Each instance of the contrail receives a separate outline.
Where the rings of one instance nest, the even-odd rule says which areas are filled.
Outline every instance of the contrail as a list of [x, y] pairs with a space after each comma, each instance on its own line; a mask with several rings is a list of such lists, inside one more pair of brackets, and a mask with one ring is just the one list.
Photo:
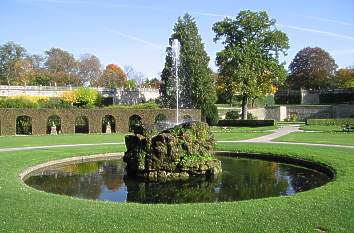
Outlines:
[[111, 32], [122, 37], [139, 42], [154, 48], [164, 51], [165, 49], [164, 47], [158, 44], [156, 44], [152, 42], [145, 40], [145, 39], [130, 35], [113, 29], [110, 29], [112, 30], [108, 30]]
[[325, 18], [313, 16], [309, 16], [300, 14], [295, 15], [298, 16], [305, 18], [312, 19], [320, 21], [333, 23], [349, 26], [353, 26], [353, 24], [348, 22], [337, 20], [336, 20]]
[[344, 35], [331, 32], [319, 30], [311, 28], [301, 27], [291, 25], [281, 24], [276, 24], [277, 26], [285, 28], [292, 29], [300, 31], [310, 32], [322, 34], [334, 37], [350, 40], [354, 40], [354, 37], [352, 36]]

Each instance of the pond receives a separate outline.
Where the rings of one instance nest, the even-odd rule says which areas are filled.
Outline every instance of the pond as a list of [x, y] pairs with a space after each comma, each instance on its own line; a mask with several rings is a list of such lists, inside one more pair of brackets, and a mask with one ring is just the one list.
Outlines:
[[199, 177], [193, 177], [185, 181], [153, 182], [126, 176], [125, 169], [126, 164], [121, 159], [115, 160], [105, 160], [75, 163], [48, 167], [32, 173], [25, 179], [25, 183], [33, 188], [47, 192], [66, 195], [79, 198], [120, 202], [155, 203], [189, 203], [235, 201], [285, 195], [293, 195], [298, 192], [306, 191], [323, 185], [332, 180], [329, 176], [319, 171], [289, 164], [253, 159], [218, 156], [222, 163], [223, 172], [220, 176], [211, 178]]

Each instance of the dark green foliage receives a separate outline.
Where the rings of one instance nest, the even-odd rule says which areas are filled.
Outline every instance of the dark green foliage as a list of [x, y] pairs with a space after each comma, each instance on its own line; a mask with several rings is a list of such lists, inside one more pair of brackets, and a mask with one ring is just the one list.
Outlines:
[[267, 126], [273, 126], [275, 125], [275, 121], [273, 120], [219, 120], [218, 125], [223, 127], [226, 126], [226, 127], [231, 126], [237, 126], [241, 127], [246, 126], [250, 127]]
[[306, 121], [306, 125], [329, 125], [336, 125], [340, 126], [348, 124], [353, 125], [354, 125], [354, 118], [344, 118], [342, 119], [307, 119]]
[[354, 88], [350, 89], [348, 89], [348, 92], [336, 93], [321, 93], [319, 96], [319, 100], [320, 104], [336, 104], [343, 103], [354, 102]]
[[201, 110], [202, 120], [206, 122], [210, 125], [213, 126], [213, 125], [217, 125], [217, 123], [219, 119], [218, 114], [218, 110], [216, 105], [211, 103], [205, 103], [201, 105]]
[[235, 110], [233, 110], [228, 112], [227, 112], [225, 116], [225, 119], [230, 120], [238, 120], [240, 117], [240, 112]]
[[179, 96], [181, 105], [179, 107], [188, 108], [201, 108], [205, 119], [212, 119], [213, 108], [208, 106], [212, 104], [216, 101], [216, 92], [213, 83], [212, 73], [208, 65], [210, 59], [205, 51], [196, 23], [190, 14], [185, 14], [184, 16], [179, 18], [177, 23], [176, 23], [169, 41], [169, 46], [166, 50], [165, 66], [162, 72], [161, 78], [160, 95], [161, 96], [160, 103], [162, 107], [172, 108], [176, 108], [176, 81], [172, 47], [172, 41], [177, 38], [181, 45], [180, 54], [180, 61], [178, 69], [178, 75], [180, 82], [180, 92]]

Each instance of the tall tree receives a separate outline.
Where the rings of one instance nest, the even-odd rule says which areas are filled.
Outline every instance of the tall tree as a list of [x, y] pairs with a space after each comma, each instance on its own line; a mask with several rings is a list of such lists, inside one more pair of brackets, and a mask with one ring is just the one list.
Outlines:
[[289, 66], [289, 76], [287, 80], [288, 86], [293, 89], [319, 89], [326, 88], [330, 87], [334, 77], [337, 66], [334, 60], [329, 53], [322, 49], [317, 47], [313, 48], [307, 47], [298, 52], [293, 60]]
[[11, 41], [0, 46], [0, 83], [10, 85], [12, 82], [17, 76], [20, 69], [24, 68], [23, 64], [26, 62], [22, 61], [27, 57], [26, 49], [23, 47]]
[[80, 58], [78, 62], [78, 74], [83, 83], [92, 86], [97, 82], [101, 75], [102, 74], [101, 65], [99, 58], [93, 55], [89, 54], [85, 54], [80, 57]]
[[180, 91], [179, 95], [180, 99], [181, 107], [186, 108], [200, 108], [202, 111], [202, 116], [207, 119], [209, 116], [210, 109], [216, 110], [215, 108], [208, 106], [214, 104], [216, 100], [216, 94], [211, 71], [208, 65], [210, 59], [205, 51], [201, 37], [198, 33], [198, 29], [194, 19], [190, 14], [186, 14], [182, 17], [180, 17], [174, 27], [173, 32], [169, 40], [169, 45], [166, 50], [165, 66], [162, 72], [161, 77], [160, 93], [161, 97], [161, 105], [164, 107], [168, 107], [172, 108], [176, 107], [176, 83], [175, 70], [173, 58], [172, 43], [175, 38], [180, 42], [180, 54], [178, 71], [178, 75], [180, 82]]
[[118, 66], [114, 64], [109, 64], [103, 72], [97, 83], [99, 87], [100, 86], [111, 88], [115, 88], [124, 87], [126, 84], [127, 80], [127, 76], [123, 70]]
[[222, 43], [225, 46], [223, 50], [217, 53], [216, 63], [219, 67], [219, 72], [225, 79], [225, 89], [229, 93], [229, 97], [237, 94], [242, 96], [242, 119], [247, 119], [247, 104], [250, 99], [270, 93], [274, 83], [281, 83], [286, 77], [286, 71], [284, 67], [284, 63], [279, 63], [279, 55], [285, 55], [289, 45], [288, 38], [285, 33], [278, 30], [275, 26], [276, 21], [269, 18], [268, 14], [264, 11], [258, 12], [246, 11], [241, 11], [235, 19], [226, 18], [222, 21], [218, 22], [213, 25], [213, 30], [215, 34], [214, 42], [224, 39]]
[[44, 62], [45, 67], [58, 85], [78, 85], [82, 84], [82, 83], [77, 73], [78, 69], [78, 64], [76, 60], [72, 54], [59, 48], [52, 48], [45, 52], [46, 58], [45, 64]]

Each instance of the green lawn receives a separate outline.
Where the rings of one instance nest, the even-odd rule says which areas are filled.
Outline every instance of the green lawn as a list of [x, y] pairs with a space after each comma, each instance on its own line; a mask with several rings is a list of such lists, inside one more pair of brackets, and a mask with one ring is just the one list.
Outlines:
[[328, 144], [349, 145], [354, 146], [354, 133], [352, 132], [348, 133], [342, 132], [335, 133], [337, 132], [296, 132], [281, 137], [274, 140], [274, 141], [291, 142], [305, 142], [321, 144]]
[[90, 134], [62, 135], [50, 136], [52, 135], [38, 136], [4, 136], [0, 137], [0, 148], [20, 147], [29, 146], [38, 146], [53, 145], [74, 144], [97, 143], [124, 142], [124, 134], [120, 133], [116, 134]]
[[[0, 148], [22, 147], [29, 146], [38, 146], [55, 145], [74, 144], [109, 143], [124, 142], [124, 134], [119, 133], [117, 134], [101, 134], [61, 135], [53, 136], [49, 135], [41, 136], [6, 136], [0, 137]], [[265, 135], [271, 133], [262, 131], [256, 132], [250, 132], [244, 131], [242, 132], [233, 130], [230, 132], [215, 132], [214, 135], [216, 140], [241, 140], [248, 139]]]
[[124, 145], [72, 148], [66, 148], [4, 153], [0, 153], [0, 198], [1, 202], [0, 215], [0, 232], [7, 232], [273, 232], [331, 232], [353, 232], [354, 226], [354, 158], [352, 149], [312, 147], [308, 146], [257, 144], [242, 143], [232, 144], [218, 144], [218, 150], [273, 153], [282, 156], [293, 156], [325, 163], [336, 169], [337, 175], [336, 180], [324, 186], [292, 196], [275, 197], [236, 202], [185, 204], [180, 205], [117, 203], [85, 200], [41, 192], [26, 186], [18, 179], [18, 174], [27, 167], [50, 160], [80, 155], [94, 154], [106, 152], [124, 151]]
[[266, 135], [272, 133], [270, 132], [214, 132], [214, 138], [218, 141], [227, 141], [240, 140], [244, 140], [258, 137]]
[[314, 125], [303, 125], [299, 128], [306, 131], [314, 131], [331, 132], [342, 132], [342, 127], [340, 126], [336, 126], [332, 125], [330, 126]]

